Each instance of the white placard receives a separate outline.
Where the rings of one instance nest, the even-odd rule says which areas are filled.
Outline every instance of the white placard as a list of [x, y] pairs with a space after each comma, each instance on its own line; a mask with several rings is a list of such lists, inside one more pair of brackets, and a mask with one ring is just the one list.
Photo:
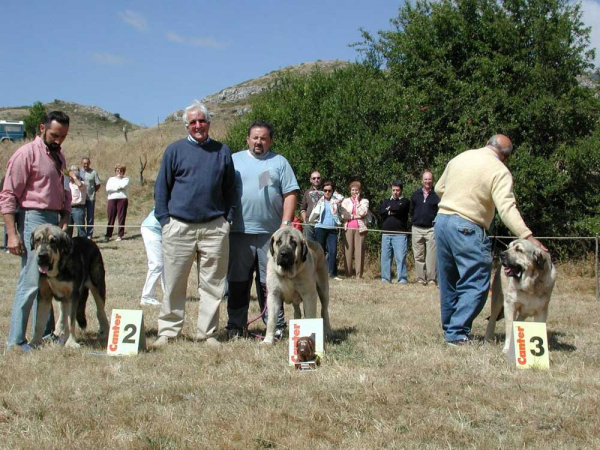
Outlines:
[[140, 351], [145, 351], [146, 347], [145, 334], [142, 310], [131, 310], [115, 309], [112, 311], [107, 348], [107, 354], [112, 356], [123, 355], [136, 355]]
[[508, 354], [510, 363], [521, 369], [535, 368], [549, 370], [549, 352], [546, 323], [540, 322], [518, 322], [514, 321], [513, 327], [511, 343]]

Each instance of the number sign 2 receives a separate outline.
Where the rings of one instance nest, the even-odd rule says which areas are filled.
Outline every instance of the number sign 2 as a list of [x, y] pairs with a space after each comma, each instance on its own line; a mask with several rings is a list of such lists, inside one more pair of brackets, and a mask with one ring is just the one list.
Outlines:
[[515, 322], [513, 324], [513, 334], [509, 351], [509, 361], [517, 367], [525, 369], [534, 367], [540, 369], [549, 369], [549, 353], [546, 324], [538, 322]]
[[130, 310], [114, 309], [112, 312], [108, 342], [107, 347], [107, 354], [112, 356], [123, 355], [134, 355], [146, 350], [145, 334], [142, 310]]

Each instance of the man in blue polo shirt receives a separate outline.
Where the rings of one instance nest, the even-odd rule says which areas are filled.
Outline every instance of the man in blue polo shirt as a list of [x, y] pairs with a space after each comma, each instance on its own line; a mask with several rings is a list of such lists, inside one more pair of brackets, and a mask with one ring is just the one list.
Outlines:
[[[290, 226], [293, 219], [297, 200], [296, 192], [299, 188], [295, 175], [289, 163], [284, 157], [269, 150], [273, 140], [273, 131], [271, 125], [266, 122], [253, 122], [248, 129], [247, 139], [248, 149], [234, 154], [233, 159], [235, 164], [237, 192], [240, 204], [236, 209], [231, 232], [228, 277], [229, 292], [228, 297], [228, 334], [230, 338], [240, 337], [247, 326], [251, 284], [253, 272], [257, 272], [257, 293], [261, 310], [265, 310], [266, 294], [266, 273], [267, 257], [271, 235], [282, 226]], [[281, 338], [285, 323], [281, 308], [276, 327], [276, 339]], [[266, 324], [266, 310], [263, 319]]]
[[197, 339], [215, 347], [221, 345], [216, 338], [219, 321], [219, 307], [225, 291], [229, 252], [229, 231], [235, 208], [235, 173], [230, 149], [225, 145], [209, 138], [210, 118], [207, 108], [202, 103], [197, 102], [185, 109], [183, 119], [189, 133], [187, 138], [174, 142], [165, 151], [155, 185], [155, 216], [161, 225], [165, 279], [165, 289], [162, 307], [158, 321], [158, 337], [153, 347], [161, 347], [181, 334], [184, 320], [187, 282], [193, 262], [197, 260], [200, 304], [196, 332]]

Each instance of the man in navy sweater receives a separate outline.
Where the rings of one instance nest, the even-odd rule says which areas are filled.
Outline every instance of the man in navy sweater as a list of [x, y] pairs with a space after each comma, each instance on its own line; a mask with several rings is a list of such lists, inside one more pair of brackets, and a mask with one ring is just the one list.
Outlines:
[[399, 181], [392, 181], [391, 186], [392, 195], [389, 199], [385, 199], [381, 204], [378, 211], [382, 221], [381, 275], [382, 281], [391, 283], [391, 276], [392, 254], [395, 256], [397, 272], [397, 278], [399, 284], [407, 284], [406, 256], [407, 254], [407, 234], [402, 234], [408, 232], [408, 216], [410, 208], [410, 202], [402, 196], [403, 184]]
[[155, 185], [155, 216], [161, 225], [165, 279], [165, 289], [162, 307], [158, 321], [158, 337], [153, 347], [162, 347], [181, 334], [184, 320], [187, 282], [193, 262], [197, 260], [200, 302], [196, 333], [196, 339], [215, 347], [221, 345], [216, 338], [218, 330], [220, 304], [225, 292], [229, 253], [229, 232], [234, 213], [236, 197], [235, 184], [235, 172], [230, 149], [225, 145], [209, 138], [210, 118], [206, 105], [197, 102], [185, 109], [183, 119], [189, 134], [187, 138], [174, 142], [164, 152], [161, 166]]
[[425, 171], [422, 176], [422, 188], [415, 191], [412, 196], [411, 201], [412, 233], [412, 245], [415, 263], [417, 282], [422, 285], [430, 285], [435, 286], [437, 283], [437, 269], [436, 246], [433, 223], [438, 211], [439, 198], [433, 190], [433, 175], [430, 171]]

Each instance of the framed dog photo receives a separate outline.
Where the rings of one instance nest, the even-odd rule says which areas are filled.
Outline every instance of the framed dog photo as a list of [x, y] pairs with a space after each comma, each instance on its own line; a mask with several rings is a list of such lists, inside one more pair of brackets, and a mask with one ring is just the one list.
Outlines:
[[289, 325], [289, 365], [294, 366], [301, 370], [316, 370], [316, 367], [320, 362], [324, 354], [324, 339], [323, 318], [315, 319], [300, 319], [290, 320]]

